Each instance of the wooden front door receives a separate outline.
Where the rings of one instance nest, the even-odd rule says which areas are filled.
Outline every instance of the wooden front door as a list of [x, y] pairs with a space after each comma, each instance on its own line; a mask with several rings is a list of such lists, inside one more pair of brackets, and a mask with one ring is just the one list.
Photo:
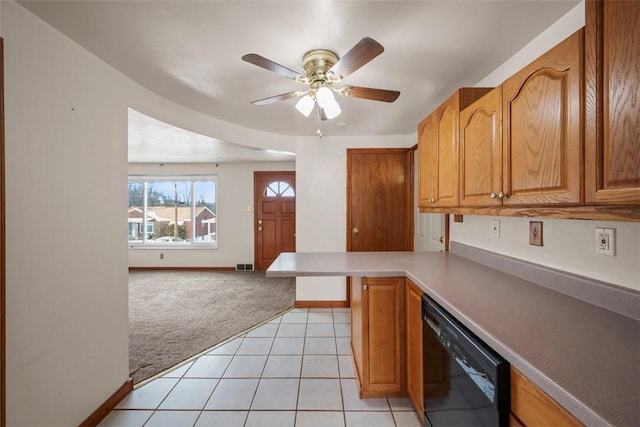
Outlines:
[[266, 270], [281, 252], [295, 252], [295, 172], [288, 171], [280, 172], [254, 172], [254, 198], [255, 214], [254, 218], [255, 266], [255, 270]]
[[412, 149], [347, 149], [347, 251], [413, 251], [413, 164]]

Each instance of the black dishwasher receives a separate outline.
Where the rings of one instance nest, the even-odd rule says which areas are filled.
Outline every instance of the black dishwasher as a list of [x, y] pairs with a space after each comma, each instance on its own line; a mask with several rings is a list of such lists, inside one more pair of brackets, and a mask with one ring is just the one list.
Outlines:
[[425, 294], [422, 298], [423, 342], [423, 358], [425, 425], [433, 427], [454, 426], [468, 427], [479, 426], [508, 426], [510, 407], [510, 364], [489, 347], [448, 313], [432, 299]]

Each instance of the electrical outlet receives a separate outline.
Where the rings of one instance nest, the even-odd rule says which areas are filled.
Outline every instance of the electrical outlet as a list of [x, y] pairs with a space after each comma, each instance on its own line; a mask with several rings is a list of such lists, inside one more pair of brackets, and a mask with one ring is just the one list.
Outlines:
[[543, 227], [543, 223], [538, 221], [530, 221], [529, 240], [529, 244], [537, 246], [543, 246], [543, 232], [542, 234]]
[[615, 229], [609, 228], [596, 228], [596, 243], [595, 248], [597, 254], [601, 254], [609, 256], [615, 256]]
[[498, 220], [492, 220], [491, 223], [491, 235], [494, 237], [500, 237], [500, 221]]

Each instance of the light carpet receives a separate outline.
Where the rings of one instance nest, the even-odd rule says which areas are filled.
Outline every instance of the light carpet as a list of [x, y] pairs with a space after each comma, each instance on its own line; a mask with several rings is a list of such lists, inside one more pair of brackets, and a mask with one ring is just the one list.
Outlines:
[[264, 272], [209, 272], [187, 271], [131, 271], [129, 276], [129, 370], [135, 384], [160, 373], [197, 354], [293, 306], [295, 301], [295, 278], [267, 278]]

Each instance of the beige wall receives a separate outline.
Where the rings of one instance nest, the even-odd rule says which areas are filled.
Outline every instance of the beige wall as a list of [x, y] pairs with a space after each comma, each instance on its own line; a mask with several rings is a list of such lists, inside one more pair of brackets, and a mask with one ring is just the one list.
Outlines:
[[120, 235], [127, 224], [121, 213], [126, 210], [126, 144], [127, 130], [125, 92], [129, 85], [128, 81], [13, 2], [2, 2], [2, 35], [5, 40], [6, 200], [6, 265], [6, 391], [7, 425], [78, 425], [128, 379], [127, 258]]

